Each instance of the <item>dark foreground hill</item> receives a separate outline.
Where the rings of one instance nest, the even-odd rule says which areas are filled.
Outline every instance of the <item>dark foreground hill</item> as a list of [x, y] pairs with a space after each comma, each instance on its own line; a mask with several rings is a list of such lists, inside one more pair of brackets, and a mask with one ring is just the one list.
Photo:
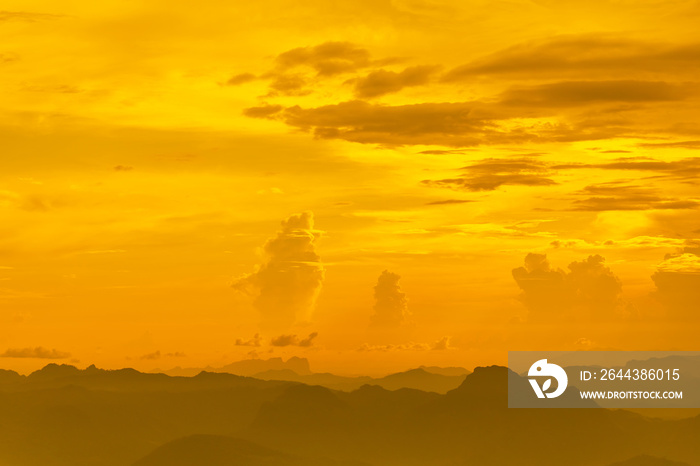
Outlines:
[[364, 466], [361, 462], [338, 462], [325, 458], [318, 459], [297, 457], [286, 454], [239, 439], [228, 437], [212, 435], [191, 435], [168, 443], [158, 448], [144, 458], [136, 462], [133, 466]]
[[700, 448], [695, 439], [700, 433], [700, 417], [679, 421], [651, 420], [629, 412], [598, 409], [508, 409], [507, 404], [508, 369], [496, 366], [476, 369], [460, 387], [442, 396], [416, 396], [408, 389], [385, 393], [367, 388], [348, 394], [301, 385], [288, 388], [283, 394], [262, 406], [258, 416], [246, 433], [251, 440], [295, 453], [309, 449], [339, 458], [350, 458], [383, 465], [409, 466], [414, 465], [472, 464], [482, 466], [518, 465], [529, 466], [601, 466], [645, 454], [698, 464]]
[[224, 464], [254, 466], [275, 457], [275, 464], [283, 466], [302, 464], [393, 466], [608, 466], [620, 461], [623, 466], [680, 466], [669, 461], [700, 466], [700, 417], [671, 421], [646, 418], [629, 412], [598, 409], [508, 409], [507, 404], [507, 383], [509, 375], [519, 377], [502, 367], [477, 368], [460, 386], [444, 395], [411, 389], [388, 390], [369, 384], [349, 393], [291, 382], [265, 381], [225, 374], [203, 374], [189, 378], [125, 371], [78, 370], [69, 366], [53, 366], [25, 378], [6, 373], [0, 381], [0, 466], [128, 466], [140, 461], [139, 466], [166, 464], [180, 466], [173, 458], [206, 458], [198, 464], [213, 466], [220, 458], [229, 458]]
[[630, 459], [612, 464], [611, 466], [687, 466], [687, 463], [683, 463], [662, 458], [654, 457], [646, 455], [641, 455]]

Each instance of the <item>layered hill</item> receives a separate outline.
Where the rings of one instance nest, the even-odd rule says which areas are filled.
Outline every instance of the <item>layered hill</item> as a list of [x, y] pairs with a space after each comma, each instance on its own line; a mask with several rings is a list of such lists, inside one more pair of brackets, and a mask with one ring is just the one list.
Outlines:
[[331, 389], [345, 391], [353, 391], [366, 384], [377, 385], [390, 390], [396, 390], [402, 388], [409, 388], [440, 393], [444, 393], [459, 386], [470, 371], [459, 367], [442, 368], [438, 367], [422, 367], [381, 377], [358, 376], [354, 377], [342, 376], [329, 373], [315, 373], [311, 371], [309, 361], [305, 358], [292, 357], [285, 361], [280, 358], [242, 360], [217, 368], [212, 367], [200, 368], [176, 368], [165, 371], [155, 371], [174, 376], [193, 376], [203, 371], [219, 373], [228, 373], [245, 376], [249, 376], [264, 380], [273, 380], [298, 382], [310, 385], [320, 385]]
[[132, 370], [106, 371], [92, 367], [82, 370], [69, 366], [51, 365], [26, 377], [6, 372], [0, 375], [0, 466], [61, 466], [186, 465], [198, 460], [201, 465], [227, 464], [253, 466], [272, 461], [280, 466], [302, 464], [393, 466], [516, 465], [531, 466], [634, 466], [700, 466], [700, 417], [671, 421], [647, 418], [629, 412], [600, 409], [513, 409], [507, 407], [508, 382], [528, 383], [504, 367], [482, 367], [469, 374], [458, 387], [444, 394], [405, 388], [391, 390], [368, 384], [349, 392], [294, 382], [268, 381], [222, 373], [202, 373], [194, 377], [172, 377], [162, 374], [146, 374]]

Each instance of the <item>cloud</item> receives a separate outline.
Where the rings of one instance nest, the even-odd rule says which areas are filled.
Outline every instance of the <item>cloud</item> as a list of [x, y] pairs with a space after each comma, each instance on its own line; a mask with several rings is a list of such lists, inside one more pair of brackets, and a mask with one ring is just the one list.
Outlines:
[[406, 87], [418, 86], [428, 83], [431, 77], [438, 68], [434, 66], [422, 65], [407, 68], [400, 72], [389, 71], [381, 69], [373, 71], [364, 77], [353, 80], [355, 95], [360, 98], [372, 98], [391, 93], [398, 92]]
[[434, 201], [426, 203], [426, 205], [448, 205], [461, 204], [473, 202], [475, 202], [471, 200], [453, 199], [448, 199], [446, 200]]
[[15, 21], [34, 22], [46, 20], [58, 19], [64, 17], [63, 15], [59, 15], [38, 13], [27, 12], [13, 11], [0, 11], [0, 22], [9, 21]]
[[432, 144], [461, 146], [478, 144], [485, 131], [489, 131], [486, 116], [480, 116], [471, 103], [432, 103], [396, 106], [385, 106], [357, 100], [307, 109], [296, 106], [286, 108], [256, 107], [244, 111], [245, 115], [280, 120], [287, 125], [311, 132], [319, 139], [344, 139], [352, 142], [390, 144], [396, 145], [407, 144]]
[[[327, 78], [342, 73], [354, 74], [343, 83], [352, 84], [356, 100], [352, 100], [314, 107], [264, 105], [245, 109], [244, 115], [275, 120], [323, 139], [338, 139], [365, 144], [378, 144], [388, 146], [413, 145], [434, 145], [457, 148], [484, 145], [585, 141], [624, 137], [641, 137], [685, 134], [694, 127], [687, 116], [694, 113], [698, 85], [692, 72], [685, 80], [677, 78], [691, 68], [697, 69], [700, 56], [700, 45], [680, 46], [661, 46], [609, 37], [571, 36], [518, 46], [454, 69], [443, 75], [442, 81], [455, 83], [481, 76], [495, 76], [505, 79], [497, 88], [505, 90], [464, 102], [419, 102], [401, 105], [382, 105], [365, 101], [413, 86], [424, 85], [433, 80], [438, 68], [431, 65], [412, 66], [399, 71], [376, 67], [382, 61], [371, 60], [368, 50], [347, 42], [331, 42], [315, 46], [292, 49], [279, 55], [274, 69], [260, 77], [271, 80], [269, 96], [305, 96], [322, 84], [337, 85]], [[669, 102], [676, 102], [677, 108], [673, 115], [659, 127], [658, 108], [667, 107]], [[527, 86], [523, 81], [533, 79], [541, 81]], [[668, 73], [664, 66], [677, 69], [679, 73]], [[362, 76], [357, 74], [365, 68], [374, 68]], [[630, 69], [639, 71], [630, 80]]]
[[80, 88], [73, 85], [67, 84], [56, 84], [52, 85], [27, 85], [23, 86], [21, 90], [27, 92], [41, 92], [46, 93], [69, 94], [76, 94], [84, 92], [84, 90]]
[[434, 350], [438, 351], [447, 350], [452, 348], [450, 345], [451, 337], [446, 336], [441, 339], [437, 341], [433, 344], [431, 349]]
[[367, 343], [361, 345], [357, 350], [359, 352], [385, 352], [408, 351], [442, 351], [452, 349], [455, 347], [450, 346], [451, 337], [446, 336], [431, 344], [411, 342], [401, 344], [371, 345]]
[[596, 164], [563, 164], [553, 165], [551, 169], [591, 169], [614, 170], [629, 171], [652, 172], [658, 173], [681, 181], [694, 182], [700, 175], [700, 158], [696, 157], [687, 158], [671, 161], [657, 160], [653, 158], [643, 157], [626, 157], [613, 160], [615, 161]]
[[407, 320], [410, 315], [408, 308], [408, 301], [405, 293], [401, 292], [399, 282], [401, 277], [397, 274], [385, 270], [381, 274], [374, 289], [375, 304], [374, 307], [374, 313], [371, 318], [371, 322], [373, 326], [384, 327], [398, 327]]
[[558, 248], [583, 249], [614, 249], [618, 250], [629, 249], [642, 249], [675, 247], [683, 244], [685, 240], [660, 236], [636, 236], [622, 240], [610, 240], [590, 241], [578, 239], [560, 239], [549, 242], [551, 247]]
[[676, 255], [672, 255], [667, 258], [657, 266], [657, 272], [664, 273], [698, 274], [700, 274], [700, 256], [694, 253], [686, 252]]
[[372, 345], [366, 343], [361, 345], [357, 350], [359, 352], [376, 352], [374, 351], [382, 352], [405, 351], [425, 351], [430, 349], [430, 345], [423, 343], [410, 342], [405, 344]]
[[581, 81], [559, 82], [533, 86], [512, 88], [501, 95], [501, 103], [505, 105], [532, 107], [570, 107], [609, 102], [629, 102], [634, 103], [683, 100], [696, 93], [696, 86], [685, 84], [673, 84], [665, 82], [657, 82], [626, 80], [617, 81]]
[[578, 318], [608, 319], [612, 317], [617, 307], [621, 305], [621, 282], [604, 263], [605, 259], [599, 255], [592, 255], [580, 262], [573, 262], [568, 266], [569, 272], [551, 268], [545, 254], [528, 253], [525, 259], [525, 266], [512, 270], [512, 275], [522, 292], [521, 299], [530, 311], [530, 320], [536, 321], [563, 320]]
[[464, 235], [493, 238], [501, 237], [552, 237], [556, 236], [553, 232], [541, 231], [538, 229], [543, 221], [538, 220], [534, 220], [530, 222], [520, 222], [509, 224], [489, 223], [491, 222], [458, 224], [439, 226], [427, 229], [405, 229], [396, 233], [407, 235], [422, 235], [433, 236], [456, 235]]
[[242, 73], [233, 76], [226, 81], [226, 85], [235, 86], [247, 83], [256, 80], [258, 77], [251, 73]]
[[155, 360], [160, 359], [162, 355], [160, 351], [159, 350], [152, 353], [149, 353], [144, 355], [139, 358], [142, 360]]
[[[350, 74], [355, 75], [363, 69], [396, 63], [401, 60], [394, 58], [372, 60], [368, 50], [350, 42], [331, 41], [314, 46], [300, 47], [285, 51], [275, 57], [274, 68], [257, 76], [248, 72], [233, 75], [224, 85], [235, 86], [256, 80], [269, 80], [269, 91], [265, 97], [288, 96], [304, 96], [310, 94], [321, 84], [329, 80], [333, 83], [332, 79], [337, 75]], [[408, 68], [401, 72], [388, 71], [381, 69], [375, 70], [363, 77], [355, 76], [344, 83], [355, 83], [355, 93], [364, 97], [374, 97], [391, 92], [395, 92], [405, 87], [425, 84], [436, 67], [428, 66], [417, 66]]]
[[419, 154], [434, 155], [445, 155], [458, 154], [462, 154], [466, 151], [457, 149], [447, 150], [439, 150], [435, 149], [437, 150], [428, 150], [420, 151]]
[[528, 253], [525, 259], [525, 266], [512, 270], [512, 275], [519, 287], [523, 291], [522, 300], [536, 318], [537, 314], [554, 315], [571, 306], [571, 291], [566, 281], [566, 274], [563, 270], [551, 268], [545, 254]]
[[545, 163], [535, 160], [525, 158], [515, 159], [493, 159], [489, 158], [478, 161], [462, 168], [464, 174], [458, 177], [438, 180], [424, 180], [423, 184], [430, 186], [445, 187], [470, 191], [490, 191], [505, 185], [541, 186], [549, 186], [558, 184], [549, 177], [550, 172], [548, 167]]
[[279, 74], [273, 78], [269, 85], [270, 93], [269, 91], [268, 96], [284, 95], [285, 96], [301, 96], [310, 94], [311, 90], [305, 88], [309, 85], [309, 81], [302, 75], [296, 74]]
[[112, 168], [116, 171], [123, 172], [133, 171], [134, 167], [125, 165], [117, 165]]
[[259, 334], [255, 334], [253, 338], [248, 340], [236, 339], [235, 344], [237, 346], [248, 346], [257, 347], [261, 346], [262, 342], [262, 339]]
[[700, 44], [665, 45], [598, 35], [573, 35], [520, 44], [504, 49], [448, 71], [443, 77], [443, 81], [452, 82], [472, 79], [478, 76], [505, 77], [528, 79], [537, 79], [557, 77], [585, 75], [592, 79], [611, 77], [627, 77], [632, 74], [648, 76], [688, 74], [692, 75], [700, 66]]
[[267, 118], [272, 116], [280, 112], [285, 108], [280, 105], [266, 105], [268, 104], [256, 107], [252, 107], [244, 109], [243, 114], [246, 116], [254, 118]]
[[312, 68], [320, 76], [328, 76], [355, 71], [371, 64], [369, 52], [365, 49], [348, 42], [327, 42], [316, 46], [295, 48], [282, 53], [276, 57], [276, 63], [279, 69], [285, 70], [301, 66]]
[[691, 140], [689, 141], [678, 141], [674, 142], [654, 143], [640, 143], [639, 146], [644, 148], [659, 149], [677, 148], [690, 149], [700, 149], [700, 141], [696, 140]]
[[0, 53], [0, 64], [11, 63], [19, 60], [18, 56], [14, 54], [4, 53]]
[[48, 349], [41, 347], [37, 347], [33, 348], [8, 349], [0, 355], [0, 357], [7, 358], [24, 358], [47, 359], [66, 359], [72, 356], [70, 353], [65, 352], [54, 349]]
[[316, 251], [316, 243], [321, 233], [314, 229], [313, 213], [307, 212], [290, 216], [282, 224], [282, 228], [275, 237], [267, 241], [263, 248], [265, 256], [264, 261], [255, 272], [247, 275], [235, 281], [233, 288], [247, 293], [255, 297], [254, 305], [260, 313], [263, 327], [273, 329], [288, 328], [295, 323], [309, 322], [319, 293], [322, 287], [325, 272], [319, 256]]
[[700, 313], [698, 313], [697, 304], [700, 300], [700, 257], [695, 252], [698, 247], [691, 245], [676, 254], [667, 255], [665, 259], [659, 264], [655, 272], [651, 277], [656, 287], [653, 296], [659, 301], [664, 304], [670, 318], [685, 320], [698, 320]]
[[621, 282], [618, 277], [614, 274], [610, 268], [604, 265], [605, 259], [599, 255], [592, 255], [582, 261], [575, 261], [568, 265], [570, 272], [566, 278], [572, 283], [576, 295], [576, 299], [584, 302], [593, 308], [595, 313], [599, 313], [604, 314], [611, 311], [618, 303], [622, 290]]
[[655, 189], [634, 185], [624, 185], [613, 182], [587, 186], [578, 193], [589, 197], [575, 201], [575, 210], [590, 211], [611, 211], [615, 210], [626, 211], [642, 210], [693, 209], [700, 206], [699, 202], [689, 199], [676, 199], [659, 195]]
[[160, 350], [143, 355], [139, 358], [142, 360], [157, 360], [163, 358], [161, 357], [176, 358], [185, 357], [186, 355], [181, 352], [173, 352], [162, 354]]
[[[561, 109], [540, 107], [525, 107], [501, 103], [497, 99], [489, 102], [472, 101], [462, 102], [432, 102], [401, 105], [384, 105], [355, 100], [312, 108], [303, 108], [297, 105], [289, 107], [267, 105], [244, 109], [243, 114], [250, 117], [271, 119], [312, 134], [318, 139], [337, 139], [366, 144], [379, 144], [389, 146], [414, 145], [437, 145], [451, 147], [466, 147], [482, 145], [580, 141], [604, 139], [623, 134], [627, 135], [640, 130], [629, 127], [630, 122], [625, 126], [616, 120], [607, 121], [605, 111], [582, 119], [564, 118]], [[539, 121], [533, 119], [547, 117], [556, 121]]]
[[301, 339], [296, 335], [281, 335], [277, 337], [271, 339], [270, 345], [273, 346], [284, 347], [288, 346], [309, 347], [313, 346], [314, 339], [318, 336], [318, 332], [314, 332], [310, 334], [309, 333], [308, 337]]
[[700, 256], [700, 240], [686, 240], [684, 246], [679, 250], [680, 254], [684, 254], [688, 253]]

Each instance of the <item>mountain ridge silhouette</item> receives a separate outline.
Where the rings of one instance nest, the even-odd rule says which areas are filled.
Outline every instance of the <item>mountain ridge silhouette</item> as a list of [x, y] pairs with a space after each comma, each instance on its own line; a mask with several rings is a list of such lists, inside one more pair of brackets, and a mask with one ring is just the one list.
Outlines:
[[[503, 366], [478, 367], [457, 387], [443, 394], [406, 388], [390, 390], [369, 383], [349, 392], [293, 382], [269, 381], [223, 373], [203, 372], [192, 378], [143, 373], [130, 369], [110, 371], [92, 367], [82, 370], [70, 366], [53, 364], [28, 376], [7, 375], [0, 377], [0, 409], [4, 422], [0, 424], [0, 464], [10, 466], [119, 466], [134, 464], [161, 446], [182, 438], [203, 434], [235, 438], [295, 458], [326, 458], [329, 464], [362, 463], [374, 466], [446, 466], [461, 465], [498, 466], [516, 464], [524, 466], [607, 466], [644, 455], [699, 466], [700, 416], [674, 421], [647, 418], [630, 412], [601, 409], [511, 409], [507, 404], [509, 376], [526, 385], [527, 381]], [[544, 438], [551, 447], [544, 457], [531, 447], [542, 443]]]

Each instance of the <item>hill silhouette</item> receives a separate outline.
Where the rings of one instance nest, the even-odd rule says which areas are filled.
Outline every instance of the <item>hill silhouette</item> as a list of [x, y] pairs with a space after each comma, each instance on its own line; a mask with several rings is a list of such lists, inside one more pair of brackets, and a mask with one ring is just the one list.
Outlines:
[[647, 455], [641, 455], [630, 459], [612, 464], [609, 466], [687, 466], [687, 463], [683, 463], [675, 461], [668, 460], [664, 458], [659, 458]]
[[254, 377], [266, 380], [275, 380], [294, 381], [311, 385], [320, 385], [331, 389], [345, 391], [353, 391], [364, 385], [376, 385], [389, 390], [397, 390], [403, 388], [408, 388], [439, 393], [445, 393], [460, 385], [463, 381], [466, 375], [445, 375], [432, 372], [422, 368], [418, 368], [407, 371], [392, 374], [379, 378], [367, 377], [344, 377], [326, 373], [321, 373], [305, 375], [299, 375], [290, 370], [268, 371], [254, 375]]
[[[172, 377], [162, 374], [146, 374], [130, 369], [107, 371], [92, 366], [84, 370], [52, 364], [28, 376], [4, 373], [0, 378], [0, 466], [111, 466], [161, 464], [179, 465], [174, 459], [199, 458], [202, 465], [211, 464], [219, 457], [229, 458], [227, 464], [253, 466], [272, 458], [281, 466], [289, 464], [362, 464], [374, 466], [499, 466], [516, 464], [526, 466], [606, 466], [627, 461], [663, 461], [700, 466], [700, 417], [677, 420], [652, 419], [622, 410], [590, 409], [508, 409], [508, 378], [516, 376], [515, 383], [528, 383], [503, 366], [478, 367], [456, 388], [444, 394], [404, 388], [392, 390], [368, 384], [349, 392], [292, 382], [269, 381], [223, 373], [203, 372], [194, 377]], [[545, 456], [539, 446], [547, 444]], [[659, 463], [664, 466], [680, 466], [673, 463]]]
[[[451, 464], [458, 459], [464, 464], [495, 465], [517, 464], [526, 465], [606, 465], [612, 460], [623, 460], [639, 454], [653, 454], [686, 461], [694, 459], [697, 465], [698, 449], [691, 437], [699, 433], [697, 417], [684, 426], [671, 422], [653, 421], [628, 412], [599, 409], [508, 409], [507, 404], [507, 377], [519, 377], [506, 368], [493, 366], [475, 369], [459, 387], [444, 395], [416, 394], [414, 399], [410, 390], [388, 392], [376, 387], [366, 387], [354, 392], [343, 394], [326, 389], [297, 386], [287, 389], [285, 394], [263, 406], [251, 429], [249, 438], [262, 443], [276, 444], [287, 451], [298, 452], [311, 448], [337, 457], [391, 465]], [[544, 457], [531, 450], [544, 439], [552, 446]], [[672, 436], [685, 439], [680, 447]]]
[[362, 463], [338, 462], [327, 459], [298, 458], [272, 449], [262, 447], [246, 441], [230, 437], [199, 434], [177, 439], [160, 447], [142, 459], [134, 463], [133, 466], [362, 466]]
[[444, 393], [459, 386], [469, 372], [467, 369], [456, 367], [446, 368], [434, 367], [422, 367], [381, 377], [358, 376], [354, 377], [340, 376], [329, 373], [312, 373], [307, 359], [293, 357], [285, 361], [280, 358], [260, 359], [251, 359], [235, 362], [219, 368], [207, 367], [202, 369], [194, 368], [183, 369], [178, 367], [167, 371], [154, 371], [173, 376], [193, 376], [203, 371], [221, 373], [228, 373], [252, 377], [264, 380], [273, 380], [298, 382], [310, 385], [319, 385], [336, 390], [349, 391], [355, 390], [366, 384], [376, 385], [392, 390], [407, 388]]
[[462, 367], [449, 367], [427, 366], [421, 366], [418, 368], [430, 373], [448, 376], [465, 376], [472, 372]]
[[281, 357], [265, 359], [249, 359], [233, 362], [222, 367], [216, 368], [209, 366], [205, 368], [185, 368], [177, 367], [166, 371], [156, 370], [152, 372], [161, 372], [167, 375], [188, 377], [193, 376], [203, 371], [208, 372], [227, 373], [244, 376], [251, 376], [269, 371], [290, 371], [298, 375], [310, 375], [311, 373], [309, 362], [307, 358], [291, 357], [285, 362]]

